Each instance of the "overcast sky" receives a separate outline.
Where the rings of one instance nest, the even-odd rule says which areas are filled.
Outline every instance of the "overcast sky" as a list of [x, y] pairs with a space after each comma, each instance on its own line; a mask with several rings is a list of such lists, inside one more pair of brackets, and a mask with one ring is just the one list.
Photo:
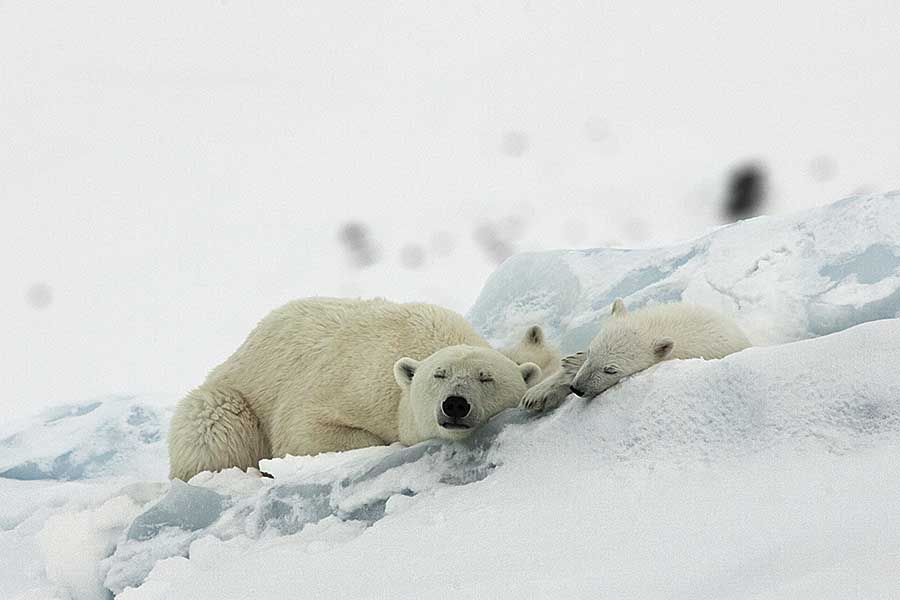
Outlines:
[[770, 180], [769, 212], [783, 212], [826, 203], [860, 190], [900, 188], [900, 14], [896, 2], [617, 2], [394, 3], [229, 2], [158, 2], [0, 3], [0, 255], [2, 310], [0, 418], [111, 393], [164, 392], [176, 400], [230, 353], [265, 312], [292, 298], [314, 295], [373, 296], [435, 302], [466, 312], [495, 263], [508, 252], [563, 247], [656, 245], [695, 235], [716, 224], [727, 173], [737, 165], [758, 160]]

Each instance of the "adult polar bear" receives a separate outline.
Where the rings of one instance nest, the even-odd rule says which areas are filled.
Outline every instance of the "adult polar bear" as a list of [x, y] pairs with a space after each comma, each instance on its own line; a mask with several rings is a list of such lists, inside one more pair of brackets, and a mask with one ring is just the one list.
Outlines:
[[170, 477], [185, 480], [204, 470], [256, 467], [260, 459], [292, 454], [305, 455], [400, 442], [409, 445], [433, 437], [459, 439], [503, 409], [516, 406], [529, 385], [541, 379], [540, 367], [529, 362], [519, 365], [489, 346], [459, 314], [430, 304], [396, 304], [382, 299], [364, 300], [313, 298], [291, 302], [266, 316], [233, 355], [210, 373], [206, 381], [178, 404], [169, 433]]

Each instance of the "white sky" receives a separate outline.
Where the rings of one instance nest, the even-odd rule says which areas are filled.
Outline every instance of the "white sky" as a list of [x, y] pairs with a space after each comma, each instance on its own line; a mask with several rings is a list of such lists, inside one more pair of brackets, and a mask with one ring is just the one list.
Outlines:
[[[770, 170], [772, 213], [829, 202], [857, 190], [900, 188], [900, 11], [896, 2], [395, 3], [230, 2], [78, 3], [0, 2], [0, 324], [1, 418], [108, 393], [162, 391], [178, 398], [235, 349], [259, 317], [290, 298], [314, 295], [380, 295], [399, 300], [420, 299], [467, 311], [493, 266], [472, 235], [485, 222], [516, 231], [516, 249], [656, 244], [698, 234], [714, 222], [725, 173], [741, 160], [760, 159]], [[363, 271], [350, 267], [336, 234], [350, 220], [366, 224], [380, 249], [381, 262]], [[399, 252], [407, 244], [421, 244], [426, 262], [420, 270], [403, 267]], [[52, 289], [50, 306], [37, 310], [27, 299], [35, 283]], [[824, 155], [837, 169], [827, 182], [811, 176], [811, 162]], [[434, 249], [436, 235], [453, 240], [453, 252], [440, 256]]]

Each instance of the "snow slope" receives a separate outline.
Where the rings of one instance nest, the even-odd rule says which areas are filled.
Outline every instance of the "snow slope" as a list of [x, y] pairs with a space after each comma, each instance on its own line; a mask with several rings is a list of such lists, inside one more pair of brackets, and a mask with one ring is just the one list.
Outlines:
[[114, 593], [125, 599], [334, 598], [518, 598], [522, 597], [625, 598], [894, 598], [900, 596], [900, 460], [900, 320], [897, 315], [900, 245], [899, 194], [850, 198], [827, 207], [781, 219], [759, 219], [723, 228], [693, 242], [662, 250], [557, 252], [512, 258], [493, 275], [469, 316], [490, 337], [500, 340], [524, 323], [542, 316], [552, 337], [574, 348], [600, 326], [611, 297], [622, 294], [632, 306], [682, 297], [730, 310], [758, 342], [775, 343], [824, 334], [812, 339], [748, 349], [719, 361], [670, 361], [626, 380], [592, 401], [573, 399], [546, 416], [507, 410], [463, 445], [437, 442], [265, 461], [272, 480], [234, 470], [199, 475], [186, 484], [165, 482], [164, 436], [172, 399], [119, 397], [58, 409], [5, 428], [0, 436], [0, 598], [95, 599]]
[[424, 444], [413, 448], [376, 448], [327, 457], [269, 461], [278, 476], [272, 481], [231, 472], [174, 485], [161, 503], [143, 513], [131, 525], [112, 557], [100, 563], [106, 586], [116, 591], [142, 583], [150, 566], [148, 582], [122, 595], [129, 599], [282, 597], [287, 589], [307, 598], [352, 597], [565, 597], [704, 598], [747, 597], [888, 598], [900, 595], [900, 514], [895, 510], [900, 487], [900, 370], [885, 367], [900, 364], [900, 319], [865, 324], [835, 335], [776, 347], [752, 349], [720, 361], [668, 363], [630, 380], [595, 401], [573, 401], [546, 417], [532, 418], [516, 410], [503, 414], [506, 428], [490, 427], [469, 445]]
[[172, 398], [113, 396], [78, 405], [64, 405], [47, 409], [35, 416], [19, 420], [0, 428], [0, 478], [23, 480], [39, 480], [43, 479], [74, 480], [103, 476], [140, 475], [147, 478], [165, 478], [167, 474], [165, 437], [171, 416]]
[[600, 249], [566, 250], [516, 255], [505, 262], [489, 279], [468, 316], [485, 336], [499, 343], [526, 324], [543, 321], [566, 353], [584, 349], [599, 329], [614, 299], [622, 296], [630, 308], [652, 303], [683, 301], [714, 307], [733, 316], [757, 345], [781, 343], [839, 331], [861, 322], [900, 316], [900, 191], [886, 194], [853, 196], [824, 207], [784, 217], [761, 217], [723, 227], [695, 240], [665, 248], [633, 250]]

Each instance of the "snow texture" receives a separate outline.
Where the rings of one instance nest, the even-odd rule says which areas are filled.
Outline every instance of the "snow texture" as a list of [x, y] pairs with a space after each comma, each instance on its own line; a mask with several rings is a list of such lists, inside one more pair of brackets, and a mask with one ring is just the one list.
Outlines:
[[73, 480], [112, 475], [140, 474], [148, 478], [165, 478], [167, 455], [165, 436], [169, 423], [171, 406], [161, 405], [162, 400], [158, 398], [115, 396], [77, 405], [65, 405], [47, 409], [35, 416], [9, 425], [0, 430], [0, 478], [24, 480]]
[[557, 410], [540, 416], [515, 409], [502, 413], [464, 443], [432, 442], [265, 461], [260, 467], [275, 479], [236, 470], [199, 474], [189, 482], [165, 482], [164, 432], [171, 404], [143, 398], [113, 398], [61, 409], [5, 429], [0, 457], [0, 597], [134, 600], [269, 597], [517, 598], [522, 597], [720, 598], [890, 598], [900, 596], [900, 516], [895, 505], [900, 493], [900, 319], [895, 319], [900, 291], [900, 195], [857, 197], [786, 219], [757, 219], [720, 229], [694, 242], [660, 250], [560, 252], [512, 257], [490, 279], [470, 318], [493, 340], [503, 339], [539, 317], [568, 350], [586, 345], [617, 295], [633, 306], [682, 298], [718, 307], [734, 315], [757, 343], [767, 343], [719, 360], [669, 361], [626, 379], [592, 401], [572, 398]]
[[468, 317], [488, 339], [501, 344], [513, 333], [532, 323], [543, 323], [565, 353], [585, 350], [609, 313], [613, 300], [622, 296], [630, 309], [650, 304], [686, 301], [713, 307], [733, 316], [756, 345], [782, 343], [835, 332], [863, 322], [900, 315], [900, 191], [883, 195], [854, 196], [825, 207], [786, 217], [760, 217], [723, 227], [693, 241], [659, 249], [624, 250], [608, 249], [552, 251], [512, 256], [490, 277]]
[[398, 445], [313, 457], [295, 457], [265, 461], [262, 468], [276, 476], [274, 480], [245, 474], [236, 469], [217, 474], [199, 474], [187, 484], [175, 480], [165, 497], [134, 520], [114, 555], [102, 565], [101, 570], [107, 571], [106, 586], [116, 593], [141, 583], [159, 558], [188, 555], [193, 541], [212, 534], [221, 541], [237, 537], [257, 539], [296, 534], [308, 525], [331, 518], [370, 526], [390, 512], [389, 505], [441, 487], [463, 485], [484, 479], [497, 466], [487, 454], [495, 438], [506, 424], [530, 421], [533, 416], [517, 410], [504, 412], [463, 443], [453, 444], [432, 440], [407, 448]]
[[[900, 594], [900, 582], [879, 570], [898, 563], [900, 521], [890, 496], [900, 492], [900, 468], [892, 458], [900, 448], [900, 371], [885, 366], [900, 363], [900, 321], [892, 318], [813, 340], [749, 350], [718, 361], [691, 360], [665, 363], [618, 385], [595, 401], [570, 401], [551, 415], [535, 416], [516, 410], [505, 411], [467, 445], [432, 441], [409, 448], [368, 449], [321, 458], [327, 465], [307, 470], [320, 457], [268, 461], [279, 474], [273, 481], [234, 472], [195, 478], [190, 485], [175, 483], [163, 501], [140, 516], [111, 558], [104, 561], [105, 586], [117, 593], [134, 586], [126, 598], [202, 597], [211, 588], [227, 597], [276, 596], [283, 589], [303, 589], [312, 597], [328, 597], [337, 584], [347, 596], [445, 597], [454, 595], [519, 597], [543, 591], [622, 592], [639, 597], [750, 595], [758, 585], [785, 598], [801, 578], [800, 590], [839, 596], [859, 589]], [[853, 579], [840, 574], [845, 545], [853, 559], [873, 553], [871, 562], [855, 565]], [[336, 529], [355, 544], [315, 551]], [[541, 562], [522, 582], [508, 579], [536, 555]], [[457, 574], [494, 562], [499, 570], [470, 579]], [[188, 557], [171, 573], [156, 566], [165, 557]], [[696, 559], [688, 563], [673, 549], [681, 544]], [[834, 576], [817, 583], [816, 568]], [[630, 571], [619, 571], [627, 556], [634, 562]], [[133, 536], [134, 526], [157, 537]], [[654, 573], [642, 583], [635, 571]], [[671, 579], [674, 572], [685, 573], [685, 581]], [[395, 577], [412, 569], [410, 580]]]

